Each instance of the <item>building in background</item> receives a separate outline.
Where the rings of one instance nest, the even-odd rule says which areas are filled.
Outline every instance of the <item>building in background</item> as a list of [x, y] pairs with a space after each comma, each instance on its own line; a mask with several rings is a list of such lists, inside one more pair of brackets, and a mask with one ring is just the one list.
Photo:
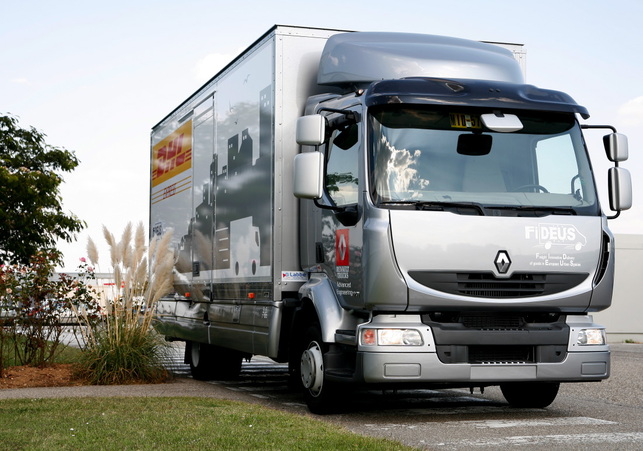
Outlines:
[[616, 256], [616, 264], [613, 301], [611, 307], [606, 310], [593, 314], [596, 322], [606, 326], [608, 335], [608, 341], [614, 343], [622, 342], [628, 340], [643, 342], [643, 296], [641, 287], [638, 283], [643, 281], [643, 235], [616, 234], [615, 238]]

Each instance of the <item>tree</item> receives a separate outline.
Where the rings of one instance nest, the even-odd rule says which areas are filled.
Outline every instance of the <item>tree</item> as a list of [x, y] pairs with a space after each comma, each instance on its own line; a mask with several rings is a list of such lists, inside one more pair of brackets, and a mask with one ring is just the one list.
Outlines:
[[74, 241], [77, 233], [85, 227], [85, 223], [72, 214], [66, 214], [62, 208], [62, 200], [59, 189], [63, 179], [59, 172], [70, 172], [76, 168], [79, 162], [74, 153], [63, 148], [51, 146], [45, 142], [45, 135], [34, 128], [24, 129], [19, 126], [17, 117], [0, 114], [0, 262], [25, 264], [40, 251], [54, 248], [57, 239], [63, 239], [68, 242]]

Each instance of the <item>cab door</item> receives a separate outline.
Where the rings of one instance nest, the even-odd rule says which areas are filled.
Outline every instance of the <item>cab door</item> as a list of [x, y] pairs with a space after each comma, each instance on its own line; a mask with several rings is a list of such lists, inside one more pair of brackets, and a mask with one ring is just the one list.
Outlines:
[[323, 251], [323, 267], [330, 280], [334, 283], [340, 302], [346, 307], [363, 305], [362, 294], [363, 285], [361, 274], [363, 240], [362, 235], [362, 209], [360, 205], [362, 201], [363, 182], [360, 177], [361, 139], [362, 124], [358, 121], [348, 120], [345, 114], [332, 113], [326, 116], [330, 127], [329, 138], [324, 148], [325, 160], [324, 183], [324, 197], [317, 203], [321, 208], [321, 244]]

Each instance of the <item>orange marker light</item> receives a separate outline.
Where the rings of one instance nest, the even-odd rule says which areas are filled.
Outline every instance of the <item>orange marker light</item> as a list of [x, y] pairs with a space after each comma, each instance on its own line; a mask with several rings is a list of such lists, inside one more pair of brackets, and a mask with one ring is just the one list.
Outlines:
[[363, 329], [361, 334], [362, 336], [362, 344], [365, 345], [376, 345], [376, 337], [375, 330], [373, 329]]

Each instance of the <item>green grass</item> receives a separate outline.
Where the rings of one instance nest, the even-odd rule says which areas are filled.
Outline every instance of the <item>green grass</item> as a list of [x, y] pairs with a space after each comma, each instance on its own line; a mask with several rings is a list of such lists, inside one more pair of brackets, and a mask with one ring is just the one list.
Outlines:
[[[51, 363], [77, 363], [81, 356], [81, 350], [75, 347], [65, 345], [60, 343], [54, 361]], [[20, 364], [15, 360], [14, 347], [13, 341], [10, 337], [6, 337], [4, 343], [3, 348], [0, 352], [2, 352], [4, 357], [3, 363], [5, 368], [18, 365]]]
[[68, 449], [115, 450], [131, 449], [144, 450], [192, 449], [263, 450], [335, 450], [366, 449], [370, 451], [410, 449], [396, 442], [359, 436], [337, 426], [314, 419], [237, 402], [205, 398], [78, 398], [56, 399], [4, 400], [0, 404], [0, 450], [64, 450]]
[[78, 348], [73, 346], [61, 345], [62, 349], [60, 355], [56, 356], [55, 363], [77, 363], [82, 355], [82, 351]]

